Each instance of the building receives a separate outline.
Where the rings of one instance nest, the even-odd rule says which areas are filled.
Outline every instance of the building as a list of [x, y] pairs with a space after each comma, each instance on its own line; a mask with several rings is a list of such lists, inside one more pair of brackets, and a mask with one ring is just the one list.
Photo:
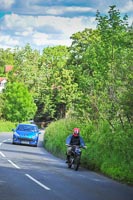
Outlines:
[[0, 94], [5, 87], [5, 85], [7, 81], [7, 79], [3, 77], [0, 77]]
[[5, 68], [4, 72], [6, 75], [6, 77], [0, 77], [0, 93], [1, 93], [3, 89], [4, 89], [7, 82], [7, 76], [10, 71], [12, 71], [13, 67], [12, 65], [6, 65]]

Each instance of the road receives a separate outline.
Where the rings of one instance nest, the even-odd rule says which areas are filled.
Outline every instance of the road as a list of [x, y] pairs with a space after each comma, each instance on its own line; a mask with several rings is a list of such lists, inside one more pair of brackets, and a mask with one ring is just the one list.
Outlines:
[[43, 133], [40, 135], [38, 147], [33, 147], [21, 145], [12, 145], [12, 133], [0, 133], [0, 200], [31, 200], [29, 199], [36, 200], [82, 200], [133, 200], [133, 187], [123, 184], [117, 182], [104, 176], [94, 172], [84, 169], [80, 167], [78, 172], [72, 169], [68, 169], [66, 164], [64, 160], [55, 157], [45, 150], [42, 145], [43, 141]]

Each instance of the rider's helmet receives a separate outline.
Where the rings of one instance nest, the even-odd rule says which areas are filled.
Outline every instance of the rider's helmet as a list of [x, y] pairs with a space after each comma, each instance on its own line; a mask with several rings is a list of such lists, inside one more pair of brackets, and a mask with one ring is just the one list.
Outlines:
[[74, 128], [73, 131], [73, 136], [78, 137], [79, 135], [80, 129], [78, 128]]

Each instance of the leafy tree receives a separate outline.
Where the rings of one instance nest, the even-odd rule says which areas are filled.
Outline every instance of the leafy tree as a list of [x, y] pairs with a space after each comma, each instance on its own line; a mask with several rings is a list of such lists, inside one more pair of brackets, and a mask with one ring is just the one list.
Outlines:
[[36, 50], [32, 50], [32, 49], [28, 43], [24, 48], [19, 49], [18, 46], [15, 50], [14, 48], [14, 58], [15, 62], [14, 64], [14, 68], [9, 78], [11, 80], [9, 81], [14, 81], [14, 77], [17, 82], [23, 82], [28, 88], [28, 90], [34, 94], [35, 89], [36, 85], [36, 81], [38, 69], [38, 67], [40, 56], [39, 52]]
[[15, 83], [8, 83], [5, 90], [4, 91], [3, 96], [4, 104], [3, 113], [3, 118], [4, 118], [13, 122], [19, 122], [27, 120], [33, 118], [35, 114], [36, 110], [36, 106], [31, 95], [28, 90], [23, 83], [13, 82]]
[[96, 68], [98, 73], [99, 72], [97, 68], [98, 66], [95, 50], [95, 46], [99, 41], [100, 36], [97, 30], [85, 29], [84, 31], [76, 33], [72, 35], [71, 39], [73, 39], [72, 44], [70, 48], [71, 56], [70, 54], [70, 59], [68, 60], [68, 64], [70, 69], [73, 69], [75, 78], [74, 80], [78, 85], [78, 89], [80, 92], [80, 96], [79, 100], [75, 102], [74, 107], [75, 111], [77, 111], [77, 115], [87, 119], [95, 119], [97, 115], [97, 109], [98, 111], [97, 105], [96, 94], [95, 96], [96, 90], [96, 85], [97, 81], [99, 84], [100, 80], [99, 81], [95, 76], [97, 75], [93, 72]]
[[67, 68], [66, 63], [69, 56], [69, 53], [67, 47], [63, 46], [58, 46], [56, 47], [49, 47], [44, 49], [41, 62], [39, 69], [37, 83], [38, 81], [37, 93], [39, 94], [37, 98], [37, 101], [38, 107], [42, 107], [40, 111], [42, 116], [46, 114], [46, 113], [50, 116], [54, 118], [60, 118], [65, 117], [66, 114], [69, 109], [72, 105], [73, 99], [75, 99], [76, 98], [77, 84], [73, 83], [73, 71], [68, 69]]
[[127, 107], [121, 105], [121, 99], [124, 100], [123, 95], [126, 96], [126, 92], [128, 89], [129, 93], [127, 94], [131, 94], [130, 86], [132, 81], [128, 81], [131, 79], [131, 69], [132, 63], [131, 59], [132, 55], [131, 46], [131, 30], [129, 31], [127, 20], [127, 16], [124, 16], [121, 20], [120, 12], [116, 10], [116, 6], [111, 6], [107, 16], [101, 16], [99, 10], [96, 15], [96, 19], [98, 23], [97, 30], [91, 31], [93, 30], [86, 29], [82, 32], [75, 33], [71, 38], [73, 39], [70, 49], [71, 54], [69, 62], [69, 68], [74, 70], [75, 78], [75, 82], [78, 83], [79, 90], [83, 92], [80, 100], [80, 104], [75, 104], [75, 109], [80, 113], [88, 118], [93, 120], [97, 120], [101, 119], [108, 120], [110, 124], [119, 122], [123, 125], [124, 121], [123, 108], [127, 111]]
[[129, 31], [127, 20], [128, 19], [127, 15], [125, 15], [122, 20], [120, 14], [119, 10], [116, 10], [116, 6], [114, 5], [110, 6], [110, 10], [108, 12], [108, 16], [101, 16], [99, 12], [97, 12], [96, 19], [98, 22], [98, 29], [100, 33], [102, 43], [100, 44], [103, 48], [104, 54], [105, 55], [99, 63], [103, 65], [106, 70], [104, 96], [106, 100], [105, 106], [105, 110], [108, 110], [108, 119], [118, 121], [119, 120], [123, 126], [125, 120], [124, 119], [123, 111], [122, 109], [120, 100], [125, 92], [125, 91], [130, 90], [129, 94], [131, 92], [130, 88], [130, 83], [129, 78], [131, 71], [132, 62], [130, 57], [132, 57], [131, 48], [131, 35]]

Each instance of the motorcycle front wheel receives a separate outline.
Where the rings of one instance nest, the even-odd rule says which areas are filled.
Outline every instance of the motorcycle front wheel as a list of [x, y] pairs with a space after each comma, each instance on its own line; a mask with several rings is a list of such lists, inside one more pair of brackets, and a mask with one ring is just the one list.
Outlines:
[[74, 159], [71, 155], [70, 158], [68, 162], [68, 168], [71, 168], [73, 163]]
[[76, 156], [74, 160], [74, 169], [76, 172], [79, 168], [80, 162], [80, 156]]

